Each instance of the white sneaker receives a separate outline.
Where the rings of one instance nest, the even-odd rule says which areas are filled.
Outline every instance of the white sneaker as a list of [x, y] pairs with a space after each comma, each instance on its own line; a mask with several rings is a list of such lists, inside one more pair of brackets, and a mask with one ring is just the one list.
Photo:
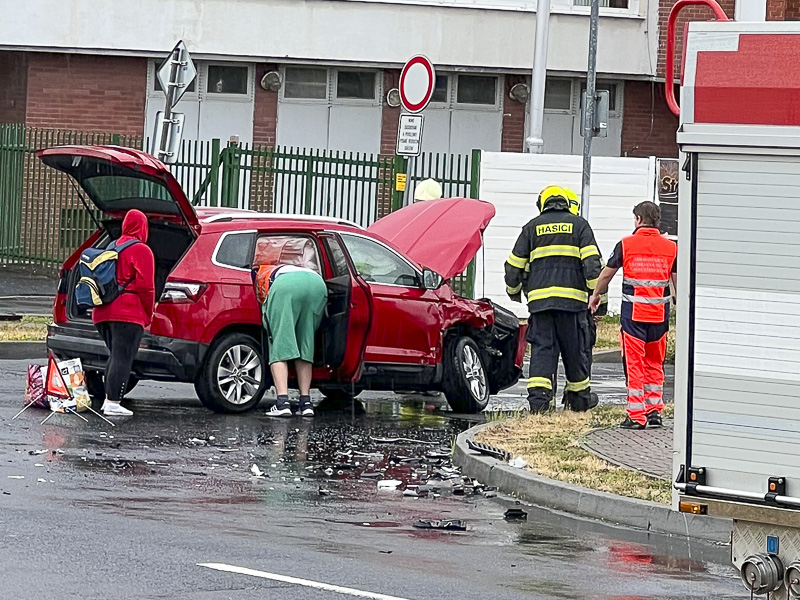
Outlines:
[[132, 416], [133, 412], [123, 407], [122, 407], [120, 403], [106, 400], [101, 408], [103, 415], [108, 416]]
[[274, 417], [289, 417], [293, 416], [292, 411], [288, 404], [280, 408], [276, 405], [274, 405], [266, 412], [267, 416]]
[[311, 417], [315, 416], [314, 410], [312, 405], [307, 405], [299, 410], [299, 415], [303, 417]]

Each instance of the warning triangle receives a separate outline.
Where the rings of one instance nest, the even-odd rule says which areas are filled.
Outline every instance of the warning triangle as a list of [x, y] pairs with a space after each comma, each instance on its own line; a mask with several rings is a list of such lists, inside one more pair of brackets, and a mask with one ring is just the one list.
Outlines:
[[57, 364], [55, 357], [51, 351], [49, 355], [47, 373], [47, 382], [45, 390], [47, 395], [55, 398], [66, 399], [70, 399], [71, 395]]

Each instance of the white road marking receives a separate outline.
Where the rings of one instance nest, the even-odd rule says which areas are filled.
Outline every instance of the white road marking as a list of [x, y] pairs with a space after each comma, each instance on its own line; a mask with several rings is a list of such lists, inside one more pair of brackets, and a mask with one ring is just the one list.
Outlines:
[[408, 600], [403, 598], [349, 588], [303, 579], [282, 575], [236, 566], [218, 563], [198, 563], [197, 566], [203, 567], [226, 572], [235, 573], [257, 577], [283, 582], [346, 595], [374, 600]]

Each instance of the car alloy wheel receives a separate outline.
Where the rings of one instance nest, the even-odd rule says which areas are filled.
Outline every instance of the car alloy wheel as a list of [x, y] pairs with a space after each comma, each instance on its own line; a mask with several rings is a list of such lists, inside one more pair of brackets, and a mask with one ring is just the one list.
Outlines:
[[217, 384], [220, 392], [227, 401], [235, 405], [247, 404], [257, 394], [262, 378], [262, 366], [258, 355], [253, 349], [246, 345], [241, 344], [233, 346], [226, 351], [219, 363], [217, 371]]
[[477, 353], [472, 346], [464, 345], [462, 350], [461, 363], [470, 392], [475, 399], [479, 401], [486, 397], [487, 390], [487, 381], [485, 371], [482, 363]]

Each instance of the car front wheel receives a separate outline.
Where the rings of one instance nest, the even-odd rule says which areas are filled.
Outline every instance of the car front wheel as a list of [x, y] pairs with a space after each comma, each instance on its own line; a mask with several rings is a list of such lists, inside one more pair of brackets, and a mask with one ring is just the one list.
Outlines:
[[461, 337], [450, 342], [446, 348], [445, 357], [443, 386], [444, 392], [449, 404], [454, 411], [465, 413], [478, 413], [485, 409], [488, 404], [490, 395], [487, 371], [481, 351], [475, 341], [468, 337]]
[[230, 333], [218, 340], [211, 348], [204, 368], [195, 383], [195, 389], [202, 404], [214, 412], [223, 413], [242, 413], [255, 408], [262, 398], [268, 386], [267, 367], [260, 344], [252, 336], [241, 333]]

